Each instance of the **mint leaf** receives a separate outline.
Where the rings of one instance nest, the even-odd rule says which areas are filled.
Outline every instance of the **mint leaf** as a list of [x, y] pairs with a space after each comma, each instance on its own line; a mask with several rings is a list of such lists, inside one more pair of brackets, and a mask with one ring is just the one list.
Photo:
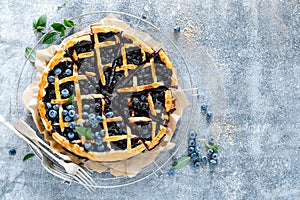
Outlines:
[[36, 154], [30, 153], [26, 155], [25, 155], [23, 159], [23, 161], [25, 161], [29, 159], [35, 155]]
[[178, 161], [173, 164], [172, 167], [175, 169], [179, 169], [187, 165], [191, 159], [191, 157], [186, 155], [182, 156], [178, 159]]
[[64, 7], [65, 5], [66, 7], [66, 2], [64, 2], [58, 5], [58, 9], [60, 9]]
[[[32, 48], [28, 47], [25, 48], [25, 53], [26, 59], [27, 57], [29, 61], [34, 63], [36, 59], [36, 52], [34, 49], [32, 52]], [[31, 51], [31, 55], [30, 53]]]
[[84, 135], [88, 138], [92, 138], [92, 131], [90, 127], [88, 130], [87, 128], [86, 135]]
[[64, 19], [64, 25], [67, 27], [74, 27], [75, 25], [73, 21]]
[[76, 126], [75, 128], [78, 134], [80, 134], [82, 136], [86, 136], [87, 128], [85, 127], [80, 126]]
[[56, 32], [51, 32], [47, 34], [46, 34], [42, 42], [44, 44], [50, 44], [56, 41], [58, 37], [58, 33]]
[[67, 105], [71, 104], [73, 102], [74, 98], [74, 94], [72, 94], [67, 100]]
[[36, 27], [37, 26], [45, 27], [46, 25], [47, 20], [47, 16], [45, 15], [41, 15], [43, 16], [40, 16], [36, 23]]
[[88, 128], [80, 126], [76, 126], [75, 128], [78, 134], [80, 134], [82, 136], [86, 136], [88, 138], [92, 138], [92, 131], [90, 127], [88, 130]]
[[206, 146], [211, 149], [215, 152], [218, 152], [218, 146], [216, 145], [212, 145], [208, 143], [206, 143]]
[[34, 29], [38, 29], [37, 28], [38, 24], [37, 26], [37, 21], [35, 20], [34, 19], [33, 24]]
[[60, 32], [60, 36], [63, 37], [65, 34], [66, 27], [62, 24], [60, 23], [53, 23], [52, 25], [51, 23], [51, 27], [54, 28], [52, 29], [58, 32]]

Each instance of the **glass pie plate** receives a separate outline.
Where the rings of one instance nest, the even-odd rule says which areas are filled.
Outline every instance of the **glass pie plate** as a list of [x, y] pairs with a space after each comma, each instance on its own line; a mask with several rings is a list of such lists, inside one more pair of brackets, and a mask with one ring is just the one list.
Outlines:
[[[109, 171], [101, 173], [95, 172], [92, 173], [92, 177], [97, 184], [96, 188], [108, 188], [119, 187], [133, 184], [150, 177], [155, 177], [163, 172], [162, 168], [167, 164], [170, 164], [171, 157], [176, 154], [176, 152], [180, 150], [180, 147], [187, 143], [187, 139], [188, 131], [192, 129], [199, 129], [198, 127], [203, 121], [199, 116], [201, 116], [201, 112], [199, 104], [205, 100], [213, 99], [213, 95], [218, 95], [220, 99], [224, 93], [221, 86], [214, 90], [217, 90], [217, 94], [211, 94], [210, 90], [221, 83], [217, 78], [212, 77], [212, 84], [207, 82], [203, 76], [206, 76], [214, 70], [209, 70], [203, 73], [191, 61], [187, 62], [184, 58], [182, 53], [178, 47], [177, 48], [172, 39], [173, 32], [167, 34], [149, 22], [147, 20], [133, 15], [120, 12], [106, 11], [101, 11], [97, 12], [93, 12], [80, 15], [70, 18], [77, 26], [69, 32], [71, 34], [81, 30], [111, 14], [115, 16], [118, 19], [123, 21], [136, 30], [147, 33], [156, 41], [162, 44], [164, 48], [171, 60], [176, 70], [179, 86], [184, 92], [189, 101], [189, 106], [184, 110], [183, 114], [177, 124], [177, 126], [171, 141], [176, 144], [175, 148], [170, 151], [163, 151], [157, 156], [154, 162], [144, 168], [135, 176], [131, 178], [127, 177], [116, 177], [111, 175]], [[25, 89], [33, 80], [35, 76], [36, 70], [28, 60], [26, 60], [20, 72], [18, 85], [16, 95], [16, 118], [25, 120], [34, 129], [35, 125], [29, 112], [25, 107], [22, 101], [22, 95]], [[49, 46], [41, 44], [42, 37], [36, 44], [33, 49], [38, 50], [46, 48]], [[191, 70], [196, 75], [193, 81], [191, 74]], [[213, 66], [209, 63], [203, 64], [209, 68]], [[57, 45], [62, 41], [57, 41]], [[220, 116], [225, 115], [222, 112]]]

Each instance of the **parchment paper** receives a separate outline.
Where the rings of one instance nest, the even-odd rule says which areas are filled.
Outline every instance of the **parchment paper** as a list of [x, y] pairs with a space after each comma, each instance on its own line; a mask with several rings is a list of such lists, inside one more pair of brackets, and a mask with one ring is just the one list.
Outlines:
[[[139, 173], [142, 169], [155, 161], [160, 152], [174, 148], [175, 144], [170, 141], [173, 135], [177, 122], [182, 114], [183, 111], [189, 103], [184, 93], [179, 89], [172, 89], [173, 95], [176, 99], [175, 104], [177, 109], [170, 116], [170, 120], [168, 127], [167, 134], [156, 148], [150, 151], [146, 151], [137, 155], [132, 158], [125, 160], [114, 162], [98, 162], [80, 159], [76, 156], [65, 151], [60, 144], [57, 143], [46, 131], [40, 119], [37, 103], [37, 97], [39, 86], [39, 84], [42, 74], [46, 67], [49, 61], [54, 55], [57, 50], [61, 48], [64, 43], [72, 38], [86, 33], [90, 33], [90, 28], [88, 27], [83, 30], [72, 35], [63, 40], [61, 44], [51, 46], [46, 49], [37, 51], [35, 66], [37, 69], [37, 73], [34, 81], [26, 89], [23, 95], [23, 101], [25, 105], [31, 112], [34, 120], [39, 131], [44, 134], [45, 139], [50, 142], [51, 149], [55, 151], [59, 155], [61, 154], [69, 156], [70, 160], [78, 164], [82, 164], [87, 167], [93, 170], [101, 173], [109, 169], [111, 174], [117, 176], [125, 176], [132, 177]], [[113, 25], [118, 27], [142, 40], [156, 51], [164, 47], [161, 44], [152, 39], [149, 34], [135, 30], [123, 21], [119, 20], [112, 15], [109, 15], [98, 22], [97, 24]]]

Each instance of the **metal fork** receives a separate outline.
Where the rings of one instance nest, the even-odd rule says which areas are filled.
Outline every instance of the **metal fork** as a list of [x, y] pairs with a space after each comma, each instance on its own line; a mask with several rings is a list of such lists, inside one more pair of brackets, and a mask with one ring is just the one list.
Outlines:
[[[72, 178], [85, 187], [87, 190], [92, 191], [96, 185], [94, 181], [90, 176], [83, 168], [78, 165], [74, 163], [69, 162], [71, 163], [66, 162], [63, 160], [56, 157], [52, 151], [50, 151], [42, 145], [39, 144], [39, 140], [41, 140], [36, 134], [34, 130], [26, 123], [22, 120], [17, 120], [15, 124], [15, 128], [23, 135], [33, 142], [37, 147], [38, 145], [40, 149], [55, 162], [59, 165], [63, 167], [66, 173], [72, 176]], [[58, 171], [57, 167], [54, 165], [53, 169]]]
[[[75, 180], [80, 184], [84, 186], [88, 191], [92, 191], [96, 184], [90, 176], [86, 173], [84, 169], [74, 163], [67, 163], [63, 160], [56, 157], [53, 152], [50, 151], [37, 141], [42, 139], [37, 137], [35, 131], [22, 120], [18, 120], [14, 127], [10, 123], [6, 121], [2, 115], [0, 115], [0, 121], [9, 128], [13, 131], [21, 138], [29, 144], [34, 149], [39, 152], [39, 155], [43, 155], [45, 152], [45, 159], [42, 159], [42, 163], [46, 170], [55, 175], [65, 180], [69, 180], [71, 178]], [[57, 163], [62, 166], [58, 168], [57, 164], [50, 165], [50, 162], [46, 162], [46, 157], [50, 156]], [[66, 170], [64, 171], [60, 168], [62, 167]]]

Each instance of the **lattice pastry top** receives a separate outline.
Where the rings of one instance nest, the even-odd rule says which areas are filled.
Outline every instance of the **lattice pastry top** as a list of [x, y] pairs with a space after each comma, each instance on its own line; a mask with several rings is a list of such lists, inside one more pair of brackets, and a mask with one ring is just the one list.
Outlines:
[[144, 151], [153, 149], [166, 134], [170, 115], [175, 108], [175, 101], [170, 88], [177, 88], [177, 79], [174, 67], [164, 50], [155, 51], [141, 40], [114, 26], [102, 25], [92, 25], [90, 34], [81, 35], [68, 41], [57, 51], [48, 64], [46, 69], [43, 73], [39, 86], [38, 101], [39, 114], [46, 129], [55, 141], [69, 151], [81, 157], [96, 161], [114, 161], [126, 159]]

